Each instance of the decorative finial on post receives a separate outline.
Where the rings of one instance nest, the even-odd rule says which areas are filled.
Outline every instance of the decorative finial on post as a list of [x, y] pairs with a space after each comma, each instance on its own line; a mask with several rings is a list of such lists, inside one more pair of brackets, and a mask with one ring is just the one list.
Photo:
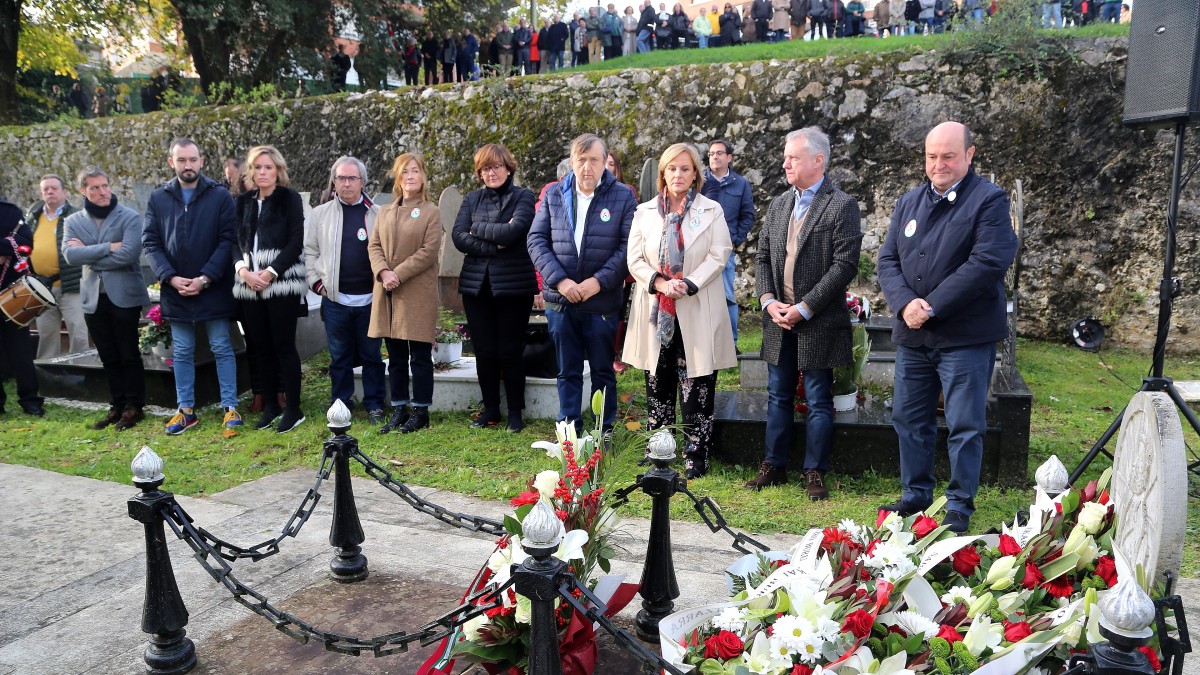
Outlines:
[[1069, 475], [1066, 468], [1056, 455], [1052, 455], [1035, 471], [1035, 479], [1037, 484], [1051, 499], [1066, 491], [1069, 487]]
[[647, 455], [651, 461], [662, 462], [669, 462], [675, 458], [676, 442], [674, 436], [669, 430], [663, 429], [658, 429], [651, 437], [647, 445]]
[[332, 458], [334, 477], [334, 507], [329, 539], [330, 544], [338, 549], [330, 563], [331, 577], [335, 582], [350, 583], [366, 579], [369, 573], [366, 556], [361, 553], [361, 545], [365, 539], [354, 498], [348, 459], [358, 450], [357, 440], [346, 434], [351, 425], [351, 412], [342, 400], [336, 399], [327, 412], [328, 426], [334, 435], [324, 442], [324, 452], [327, 458]]
[[148, 446], [143, 446], [131, 463], [131, 468], [135, 485], [145, 491], [152, 491], [164, 482], [165, 477], [162, 471], [164, 464], [163, 460]]
[[336, 399], [327, 412], [328, 426], [333, 433], [337, 435], [343, 435], [351, 426], [351, 412], [341, 399]]
[[559, 546], [565, 535], [565, 527], [546, 500], [540, 499], [522, 521], [522, 528], [523, 536], [521, 541], [522, 547], [532, 555], [534, 549], [548, 549], [551, 553]]
[[553, 555], [565, 535], [565, 528], [548, 502], [543, 499], [537, 502], [521, 523], [523, 535], [521, 543], [529, 557], [513, 570], [515, 592], [530, 600], [530, 638], [527, 671], [530, 675], [563, 675], [554, 606], [567, 564]]
[[1126, 574], [1118, 583], [1100, 602], [1101, 617], [1099, 621], [1101, 627], [1119, 635], [1137, 640], [1145, 640], [1152, 636], [1153, 632], [1149, 625], [1154, 621], [1155, 613], [1153, 602], [1149, 596], [1134, 579]]
[[651, 498], [652, 504], [650, 533], [639, 592], [643, 598], [643, 608], [636, 615], [636, 627], [639, 638], [651, 642], [658, 639], [658, 623], [673, 611], [673, 600], [680, 595], [673, 563], [670, 532], [670, 500], [679, 488], [681, 481], [679, 474], [670, 467], [675, 458], [676, 442], [673, 432], [668, 429], [658, 429], [651, 437], [647, 445], [647, 456], [653, 467], [637, 480], [643, 492]]

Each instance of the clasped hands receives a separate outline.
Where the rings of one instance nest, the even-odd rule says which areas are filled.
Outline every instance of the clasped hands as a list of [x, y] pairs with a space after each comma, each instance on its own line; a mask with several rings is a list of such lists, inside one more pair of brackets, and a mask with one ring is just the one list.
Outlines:
[[768, 304], [765, 310], [768, 315], [776, 325], [786, 330], [791, 330], [803, 317], [798, 304], [788, 304], [779, 300]]
[[188, 297], [199, 295], [204, 289], [204, 285], [203, 281], [200, 277], [192, 278], [186, 278], [179, 276], [173, 276], [170, 281], [170, 285], [178, 291], [181, 296]]
[[931, 319], [933, 308], [922, 298], [915, 298], [907, 304], [901, 312], [901, 316], [910, 330], [919, 330], [927, 320]]
[[672, 299], [679, 299], [687, 295], [688, 289], [686, 282], [681, 279], [670, 279], [660, 276], [654, 280], [654, 289], [658, 293]]
[[392, 291], [399, 287], [401, 283], [397, 275], [391, 270], [384, 269], [379, 275], [379, 279], [385, 291]]
[[268, 288], [275, 278], [273, 274], [268, 270], [252, 271], [247, 268], [244, 268], [239, 272], [242, 279], [253, 291], [260, 292]]
[[578, 303], [586, 301], [597, 294], [601, 289], [599, 282], [592, 276], [587, 279], [578, 283], [568, 278], [561, 281], [557, 284], [556, 289], [569, 303]]

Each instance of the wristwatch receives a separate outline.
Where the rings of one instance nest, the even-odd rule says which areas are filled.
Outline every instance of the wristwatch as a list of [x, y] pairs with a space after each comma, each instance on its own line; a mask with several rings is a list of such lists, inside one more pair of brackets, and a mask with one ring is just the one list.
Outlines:
[[205, 275], [201, 275], [199, 278], [201, 279], [202, 285], [204, 289], [209, 288], [211, 282], [209, 278]]

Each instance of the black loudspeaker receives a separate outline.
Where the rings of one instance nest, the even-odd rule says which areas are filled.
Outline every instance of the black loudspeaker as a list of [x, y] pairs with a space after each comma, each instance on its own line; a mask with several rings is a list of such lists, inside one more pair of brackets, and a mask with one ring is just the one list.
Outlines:
[[1131, 21], [1126, 72], [1124, 123], [1129, 126], [1163, 126], [1200, 121], [1200, 0], [1137, 0]]

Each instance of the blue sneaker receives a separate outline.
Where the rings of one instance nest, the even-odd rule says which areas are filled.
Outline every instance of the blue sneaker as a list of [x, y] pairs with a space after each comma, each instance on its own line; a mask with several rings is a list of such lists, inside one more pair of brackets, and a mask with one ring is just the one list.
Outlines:
[[231, 407], [226, 409], [226, 411], [223, 422], [224, 429], [221, 435], [225, 438], [231, 438], [238, 435], [238, 432], [244, 423], [243, 419], [236, 409]]
[[194, 413], [186, 413], [180, 409], [168, 422], [166, 428], [166, 432], [171, 435], [179, 435], [188, 429], [198, 424], [198, 418]]

